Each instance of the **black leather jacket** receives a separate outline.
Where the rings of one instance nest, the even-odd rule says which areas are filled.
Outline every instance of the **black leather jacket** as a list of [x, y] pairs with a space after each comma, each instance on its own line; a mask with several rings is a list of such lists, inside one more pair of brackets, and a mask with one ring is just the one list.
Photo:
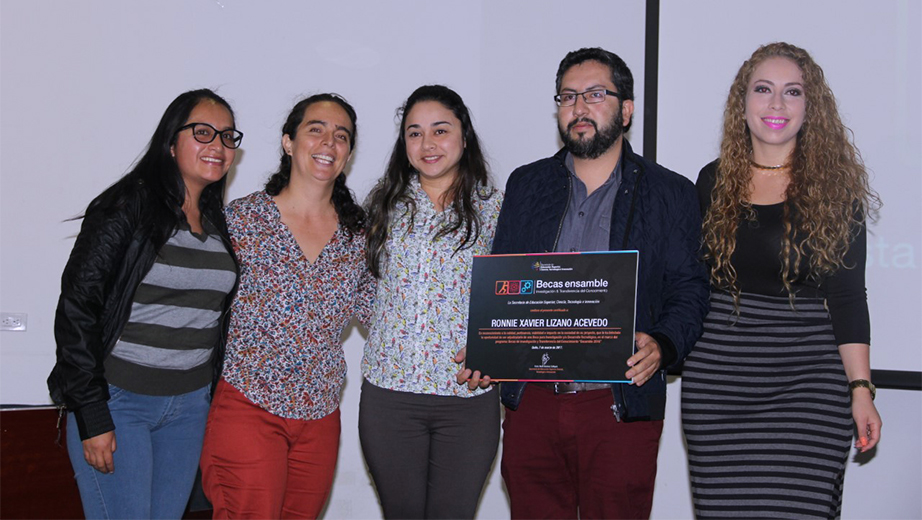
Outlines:
[[[640, 252], [637, 294], [636, 330], [651, 335], [662, 348], [662, 368], [674, 366], [685, 358], [701, 333], [703, 320], [709, 308], [709, 285], [705, 267], [698, 257], [701, 223], [700, 211], [694, 186], [689, 180], [633, 153], [628, 141], [624, 139], [622, 157], [622, 181], [613, 206], [609, 250], [636, 250]], [[493, 244], [493, 254], [554, 252], [570, 196], [570, 176], [564, 161], [566, 153], [564, 148], [554, 156], [517, 168], [509, 178]], [[661, 371], [642, 386], [613, 384], [616, 417], [627, 421], [664, 419], [666, 391], [665, 370]], [[521, 399], [526, 383], [501, 383], [502, 403], [515, 410]]]
[[[144, 220], [145, 188], [140, 183], [129, 188], [118, 205], [106, 209], [94, 208], [87, 212], [62, 276], [61, 294], [57, 306], [54, 329], [57, 361], [47, 381], [50, 394], [54, 402], [74, 412], [80, 436], [83, 440], [115, 429], [106, 401], [110, 398], [104, 371], [104, 362], [114, 346], [129, 318], [135, 291], [150, 269], [162, 244], [155, 244]], [[220, 372], [227, 324], [227, 311], [233, 295], [233, 290], [225, 302], [222, 329], [213, 359], [217, 376]], [[234, 256], [223, 219], [216, 226], [229, 253]]]

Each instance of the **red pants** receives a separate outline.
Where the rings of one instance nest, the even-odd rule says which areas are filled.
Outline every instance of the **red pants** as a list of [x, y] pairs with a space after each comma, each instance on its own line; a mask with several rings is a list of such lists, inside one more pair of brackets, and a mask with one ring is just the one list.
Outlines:
[[318, 420], [285, 419], [272, 414], [249, 401], [242, 393], [222, 379], [218, 384], [207, 424], [201, 462], [204, 492], [214, 506], [214, 518], [316, 518], [322, 511], [330, 492], [337, 458], [340, 433], [340, 410]]
[[648, 518], [651, 512], [659, 441], [662, 431], [663, 421], [618, 422], [611, 411], [613, 400], [611, 390], [606, 389], [570, 394], [554, 395], [551, 390], [528, 384], [517, 412], [506, 409], [501, 470], [510, 499], [512, 518]]

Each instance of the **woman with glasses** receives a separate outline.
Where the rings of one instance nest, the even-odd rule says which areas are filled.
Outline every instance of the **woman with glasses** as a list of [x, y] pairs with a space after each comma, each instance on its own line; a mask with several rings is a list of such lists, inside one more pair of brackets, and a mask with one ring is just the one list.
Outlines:
[[82, 227], [64, 271], [55, 324], [57, 362], [48, 380], [51, 396], [67, 413], [67, 445], [87, 518], [180, 518], [185, 510], [196, 473], [209, 406], [211, 383], [222, 358], [227, 311], [237, 279], [237, 269], [222, 210], [226, 177], [242, 138], [228, 102], [208, 89], [186, 92], [170, 103], [152, 136], [148, 149], [132, 170], [91, 202], [84, 213]]
[[413, 92], [399, 111], [401, 122], [387, 169], [368, 198], [368, 263], [378, 282], [373, 319], [362, 364], [364, 378], [360, 404], [359, 427], [361, 443], [386, 518], [472, 518], [496, 452], [499, 434], [499, 406], [497, 393], [489, 388], [472, 390], [456, 383], [455, 355], [466, 345], [472, 255], [489, 254], [503, 195], [489, 184], [487, 166], [468, 110], [459, 95], [445, 86], [423, 86]]
[[711, 270], [711, 308], [701, 338], [685, 362], [682, 381], [682, 414], [697, 518], [839, 518], [844, 475], [854, 431], [857, 451], [871, 450], [880, 440], [881, 420], [875, 406], [869, 359], [870, 330], [865, 284], [866, 216], [880, 204], [868, 183], [868, 174], [840, 118], [835, 99], [820, 67], [804, 49], [781, 42], [762, 46], [742, 65], [730, 90], [725, 112], [720, 158], [702, 169], [697, 182], [704, 215], [703, 230], [704, 253]]
[[223, 375], [216, 389], [202, 456], [203, 484], [216, 518], [315, 518], [322, 512], [331, 488], [340, 438], [340, 395], [346, 372], [341, 336], [353, 316], [367, 324], [375, 284], [365, 264], [364, 212], [346, 185], [345, 167], [356, 144], [356, 113], [350, 104], [335, 94], [316, 94], [294, 105], [282, 129], [280, 166], [262, 190], [230, 203], [226, 212], [233, 247], [240, 262], [240, 285], [233, 303]]

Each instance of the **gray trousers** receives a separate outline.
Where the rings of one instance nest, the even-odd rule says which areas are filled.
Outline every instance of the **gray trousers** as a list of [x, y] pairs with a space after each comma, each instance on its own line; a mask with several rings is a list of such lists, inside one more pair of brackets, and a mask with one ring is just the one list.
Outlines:
[[376, 487], [385, 518], [473, 518], [487, 477], [491, 469], [498, 446], [500, 422], [498, 390], [470, 398], [418, 394], [382, 389], [363, 380], [359, 414], [359, 432], [363, 453]]

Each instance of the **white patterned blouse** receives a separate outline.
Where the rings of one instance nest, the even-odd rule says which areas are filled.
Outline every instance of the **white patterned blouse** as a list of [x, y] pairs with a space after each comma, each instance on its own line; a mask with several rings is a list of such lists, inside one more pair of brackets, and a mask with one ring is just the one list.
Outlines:
[[458, 385], [454, 377], [460, 367], [453, 360], [456, 353], [466, 344], [468, 311], [473, 256], [490, 254], [503, 194], [491, 188], [484, 188], [483, 195], [493, 193], [485, 200], [474, 196], [474, 206], [480, 215], [481, 225], [480, 232], [473, 246], [456, 252], [462, 230], [440, 238], [434, 238], [454, 213], [450, 207], [439, 213], [415, 178], [409, 188], [415, 200], [417, 211], [412, 223], [405, 205], [398, 204], [391, 222], [381, 264], [382, 277], [378, 281], [372, 321], [362, 363], [363, 375], [369, 383], [385, 389], [423, 394], [466, 397], [482, 394], [490, 389], [469, 390], [467, 385]]

